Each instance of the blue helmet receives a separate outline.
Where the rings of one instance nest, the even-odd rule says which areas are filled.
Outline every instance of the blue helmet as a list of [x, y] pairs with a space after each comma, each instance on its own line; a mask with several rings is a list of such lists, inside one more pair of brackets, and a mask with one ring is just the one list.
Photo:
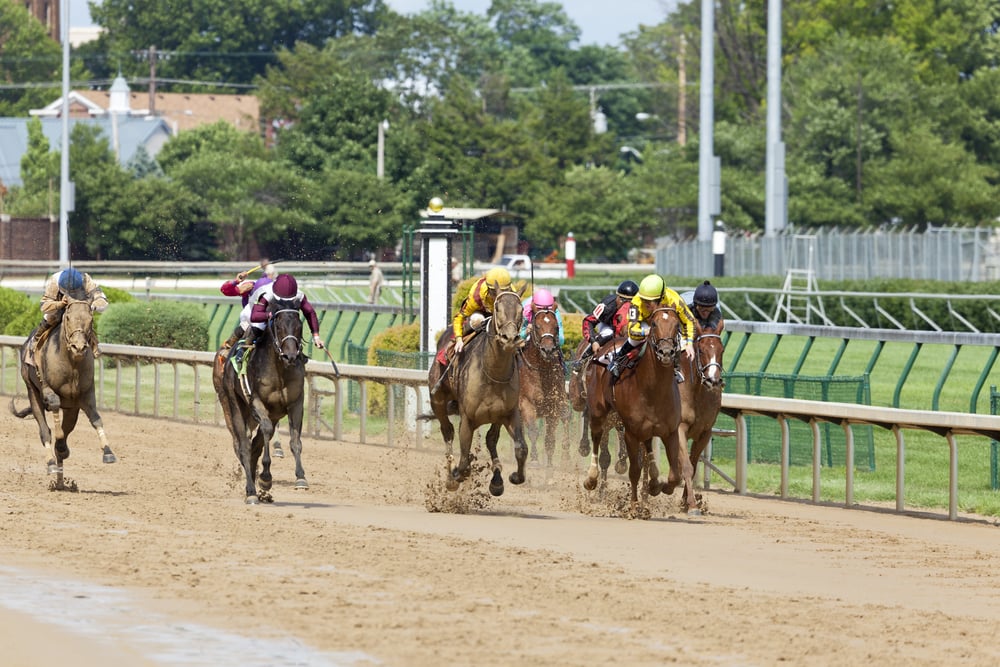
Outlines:
[[84, 277], [79, 271], [71, 267], [62, 271], [58, 279], [59, 288], [64, 292], [72, 292], [82, 289], [84, 285]]

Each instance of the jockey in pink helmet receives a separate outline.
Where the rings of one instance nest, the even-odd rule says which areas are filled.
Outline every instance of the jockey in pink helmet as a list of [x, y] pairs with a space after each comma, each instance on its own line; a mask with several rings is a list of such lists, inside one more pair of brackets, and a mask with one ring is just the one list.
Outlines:
[[563, 345], [565, 341], [563, 324], [561, 312], [558, 307], [551, 292], [547, 288], [540, 287], [535, 289], [532, 295], [522, 301], [524, 319], [522, 324], [521, 335], [522, 339], [526, 339], [533, 315], [540, 310], [551, 310], [555, 315], [559, 325], [559, 345]]

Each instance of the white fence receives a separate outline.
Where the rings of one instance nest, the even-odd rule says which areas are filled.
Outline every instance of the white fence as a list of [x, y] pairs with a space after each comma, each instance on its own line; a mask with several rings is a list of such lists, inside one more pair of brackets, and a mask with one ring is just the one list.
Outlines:
[[[958, 518], [958, 463], [960, 452], [954, 436], [967, 435], [1000, 440], [1000, 416], [906, 410], [849, 404], [723, 394], [722, 411], [736, 419], [737, 453], [735, 467], [734, 491], [747, 494], [747, 449], [745, 415], [760, 415], [777, 419], [782, 429], [781, 498], [788, 498], [789, 450], [787, 419], [797, 419], [811, 424], [813, 436], [813, 502], [819, 502], [821, 455], [819, 422], [841, 424], [847, 437], [846, 461], [853, 461], [852, 424], [873, 425], [892, 430], [897, 439], [895, 511], [904, 512], [905, 429], [933, 432], [944, 438], [949, 449], [949, 520]], [[413, 433], [418, 448], [424, 440], [422, 421], [416, 418], [426, 404], [427, 375], [424, 371], [369, 366], [341, 365], [336, 371], [333, 365], [316, 360], [307, 365], [307, 397], [303, 433], [316, 438], [400, 446], [403, 431]], [[210, 379], [215, 353], [101, 344], [103, 362], [97, 376], [99, 408], [154, 418], [220, 425], [224, 424]], [[414, 409], [405, 411], [403, 421], [386, 417], [381, 443], [373, 443], [369, 433], [367, 389], [373, 383], [386, 386], [386, 415], [397, 415], [394, 387], [402, 387]], [[24, 396], [18, 369], [18, 350], [24, 338], [0, 335], [0, 393]], [[349, 381], [359, 382], [360, 402], [355, 428], [346, 429], [345, 385]], [[845, 466], [845, 506], [854, 507], [854, 468]], [[214, 406], [210, 411], [204, 408], [209, 402]]]

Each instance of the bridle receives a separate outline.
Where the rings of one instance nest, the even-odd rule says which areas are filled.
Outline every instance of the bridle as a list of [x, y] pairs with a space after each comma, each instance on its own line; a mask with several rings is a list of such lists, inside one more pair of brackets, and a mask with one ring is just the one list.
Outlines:
[[[515, 340], [520, 338], [520, 324], [513, 318], [502, 323], [497, 322], [498, 316], [501, 310], [497, 307], [501, 300], [506, 297], [511, 297], [515, 299], [517, 308], [519, 313], [521, 308], [520, 299], [516, 293], [511, 291], [506, 291], [498, 293], [494, 301], [494, 306], [493, 315], [487, 320], [486, 327], [486, 332], [488, 335], [492, 326], [494, 336], [499, 337], [502, 330], [505, 334], [509, 330], [512, 332], [510, 336], [510, 340]], [[510, 373], [506, 379], [499, 379], [492, 377], [484, 364], [482, 368], [484, 375], [492, 382], [496, 384], [505, 384], [510, 382], [517, 368], [516, 363], [512, 363]]]
[[694, 342], [696, 358], [696, 368], [703, 384], [708, 385], [712, 384], [708, 379], [707, 370], [713, 367], [717, 367], [719, 371], [719, 384], [723, 385], [722, 377], [724, 370], [721, 362], [717, 361], [712, 361], [705, 364], [702, 363], [702, 355], [701, 350], [697, 345], [700, 340], [713, 338], [721, 340], [721, 336], [716, 333], [702, 333], [697, 336]]
[[89, 330], [93, 325], [93, 321], [91, 317], [89, 321], [89, 326], [81, 326], [75, 329], [71, 329], [66, 326], [68, 312], [70, 308], [81, 306], [86, 307], [89, 314], [90, 304], [86, 301], [73, 299], [67, 305], [61, 321], [62, 337], [66, 345], [69, 346], [72, 339], [78, 334], [83, 336], [85, 340], [89, 340]]
[[290, 360], [296, 359], [301, 354], [302, 346], [301, 335], [288, 334], [279, 338], [276, 332], [276, 322], [279, 315], [286, 314], [293, 314], [297, 319], [301, 315], [298, 308], [285, 307], [288, 301], [275, 301], [282, 307], [272, 311], [272, 317], [268, 320], [268, 325], [271, 329], [271, 339], [278, 355], [282, 357], [282, 347], [285, 341], [289, 340], [293, 341], [295, 348], [295, 354], [289, 357]]
[[[668, 337], [661, 337], [656, 334], [657, 328], [653, 320], [658, 313], [674, 313], [674, 317], [678, 318], [675, 307], [662, 306], [657, 308], [650, 314], [649, 318], [650, 328], [647, 336], [660, 363], [665, 363], [664, 357], [668, 356], [672, 363], [676, 366], [680, 347], [680, 331], [679, 326], [672, 336]], [[664, 349], [664, 343], [672, 343], [668, 351]]]

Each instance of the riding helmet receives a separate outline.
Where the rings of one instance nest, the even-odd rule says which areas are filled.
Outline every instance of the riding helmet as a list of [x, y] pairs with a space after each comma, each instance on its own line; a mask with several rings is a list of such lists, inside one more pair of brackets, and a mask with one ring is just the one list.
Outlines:
[[718, 302], [718, 294], [716, 289], [707, 279], [703, 284], [698, 286], [694, 295], [694, 304], [697, 306], [702, 306], [715, 307]]
[[84, 287], [84, 277], [79, 271], [71, 267], [62, 271], [57, 281], [60, 290], [67, 293], [79, 290]]
[[285, 299], [290, 299], [296, 296], [298, 291], [296, 278], [289, 274], [280, 274], [274, 281], [272, 290], [275, 296]]
[[633, 280], [627, 280], [620, 283], [616, 291], [617, 296], [627, 299], [630, 299], [638, 293], [639, 287]]
[[663, 295], [665, 287], [663, 279], [659, 275], [651, 274], [642, 279], [640, 284], [638, 294], [643, 300], [660, 300]]
[[537, 288], [532, 295], [532, 304], [539, 308], [551, 308], [554, 304], [554, 298], [550, 291], [544, 288]]
[[500, 267], [496, 267], [489, 270], [485, 276], [485, 280], [488, 287], [497, 291], [511, 289], [511, 277], [507, 269]]

